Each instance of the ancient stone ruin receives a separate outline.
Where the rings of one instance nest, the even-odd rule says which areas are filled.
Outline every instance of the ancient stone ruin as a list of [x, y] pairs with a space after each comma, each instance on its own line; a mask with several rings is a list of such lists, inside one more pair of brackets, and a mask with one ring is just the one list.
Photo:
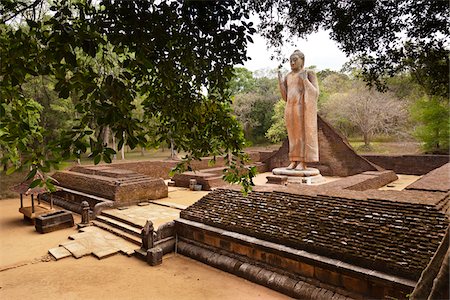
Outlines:
[[367, 172], [319, 186], [267, 188], [257, 189], [247, 197], [238, 191], [227, 189], [215, 190], [182, 212], [175, 223], [178, 240], [177, 248], [179, 252], [208, 264], [279, 291], [295, 298], [340, 299], [347, 297], [358, 299], [405, 298], [413, 291], [423, 271], [429, 264], [437, 250], [445, 241], [444, 237], [449, 225], [450, 203], [449, 199], [450, 183], [448, 179], [450, 164], [446, 165], [426, 175], [402, 191], [387, 191], [375, 190], [394, 172]]
[[135, 204], [146, 200], [165, 198], [168, 194], [168, 190], [167, 186], [162, 179], [148, 176], [131, 171], [112, 167], [100, 166], [76, 166], [67, 171], [56, 172], [53, 176], [61, 190], [51, 194], [54, 203], [71, 210], [81, 212], [81, 203], [86, 200], [91, 208], [96, 213], [95, 206], [99, 209], [102, 205], [106, 207], [116, 207]]

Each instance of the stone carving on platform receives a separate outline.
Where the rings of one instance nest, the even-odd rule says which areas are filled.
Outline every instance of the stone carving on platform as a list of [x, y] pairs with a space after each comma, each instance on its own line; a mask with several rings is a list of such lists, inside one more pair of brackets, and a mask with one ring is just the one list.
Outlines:
[[295, 50], [290, 57], [290, 61], [291, 71], [283, 78], [281, 72], [278, 73], [278, 78], [280, 90], [282, 97], [286, 102], [285, 117], [289, 143], [289, 155], [290, 165], [285, 168], [277, 168], [273, 170], [273, 174], [288, 176], [288, 182], [312, 183], [323, 180], [318, 169], [307, 167], [307, 163], [319, 161], [318, 133], [317, 124], [317, 101], [319, 94], [319, 89], [316, 74], [311, 70], [304, 69], [305, 56], [300, 50]]

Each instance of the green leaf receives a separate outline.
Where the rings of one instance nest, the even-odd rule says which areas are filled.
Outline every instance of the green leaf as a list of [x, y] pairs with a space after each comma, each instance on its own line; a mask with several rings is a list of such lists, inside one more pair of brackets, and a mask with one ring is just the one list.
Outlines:
[[94, 158], [94, 164], [96, 165], [100, 162], [101, 158], [101, 156], [100, 155], [96, 155]]
[[40, 178], [35, 180], [30, 184], [29, 188], [33, 188], [41, 184], [42, 180]]
[[104, 154], [103, 156], [103, 160], [107, 163], [111, 163], [112, 161], [111, 156], [107, 154]]
[[16, 167], [12, 166], [14, 167], [10, 167], [8, 170], [7, 168], [6, 175], [9, 175], [15, 172], [16, 171]]
[[32, 20], [27, 19], [26, 21], [27, 23], [30, 28], [37, 27], [38, 27], [38, 23]]
[[62, 88], [62, 89], [59, 94], [59, 97], [65, 99], [69, 97], [69, 93], [70, 93], [69, 89], [66, 87]]
[[32, 169], [28, 174], [25, 180], [28, 180], [32, 178], [36, 175], [37, 171], [37, 169]]
[[45, 184], [47, 188], [50, 192], [55, 192], [56, 190], [56, 189], [53, 183], [47, 180], [45, 183]]

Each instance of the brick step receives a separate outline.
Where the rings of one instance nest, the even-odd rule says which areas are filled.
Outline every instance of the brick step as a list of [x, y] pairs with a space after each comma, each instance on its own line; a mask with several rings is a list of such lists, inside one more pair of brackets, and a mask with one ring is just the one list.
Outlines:
[[146, 182], [150, 182], [155, 181], [151, 178], [145, 177], [141, 177], [137, 178], [127, 178], [114, 180], [114, 182], [115, 182], [122, 184], [133, 183]]
[[141, 231], [142, 227], [142, 226], [134, 222], [134, 220], [124, 215], [122, 216], [117, 216], [112, 213], [109, 212], [109, 210], [104, 210], [103, 212], [102, 210], [101, 216], [107, 217], [107, 218], [115, 220], [128, 225], [135, 228], [139, 230], [139, 232]]
[[127, 233], [135, 236], [139, 238], [140, 238], [141, 231], [142, 230], [135, 227], [129, 225], [120, 221], [108, 217], [103, 215], [101, 215], [96, 217], [96, 221], [98, 221], [106, 224], [110, 226], [114, 227]]
[[142, 242], [141, 238], [136, 236], [132, 234], [130, 234], [124, 231], [99, 221], [92, 221], [92, 224], [98, 227], [116, 235], [126, 240], [139, 246], [141, 246]]
[[445, 213], [447, 213], [450, 209], [450, 199], [447, 197], [443, 199], [436, 205], [436, 209], [441, 211]]

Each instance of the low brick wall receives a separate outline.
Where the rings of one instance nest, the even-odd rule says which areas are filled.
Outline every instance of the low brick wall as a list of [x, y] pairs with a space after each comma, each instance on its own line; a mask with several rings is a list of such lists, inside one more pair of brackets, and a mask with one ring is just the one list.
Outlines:
[[[181, 161], [175, 160], [146, 160], [144, 161], [122, 162], [114, 162], [110, 165], [115, 168], [129, 170], [142, 174], [157, 178], [170, 179], [169, 172]], [[196, 160], [192, 161], [191, 165], [194, 170], [204, 170], [206, 169], [224, 167], [225, 165], [225, 161], [223, 157], [216, 157], [215, 164], [211, 164], [212, 157], [205, 157], [198, 161]], [[249, 158], [252, 163], [261, 162], [261, 157], [260, 152], [248, 152]]]
[[392, 170], [398, 174], [423, 175], [433, 170], [442, 166], [450, 161], [450, 156], [446, 155], [362, 155], [362, 157], [375, 164], [387, 170]]

